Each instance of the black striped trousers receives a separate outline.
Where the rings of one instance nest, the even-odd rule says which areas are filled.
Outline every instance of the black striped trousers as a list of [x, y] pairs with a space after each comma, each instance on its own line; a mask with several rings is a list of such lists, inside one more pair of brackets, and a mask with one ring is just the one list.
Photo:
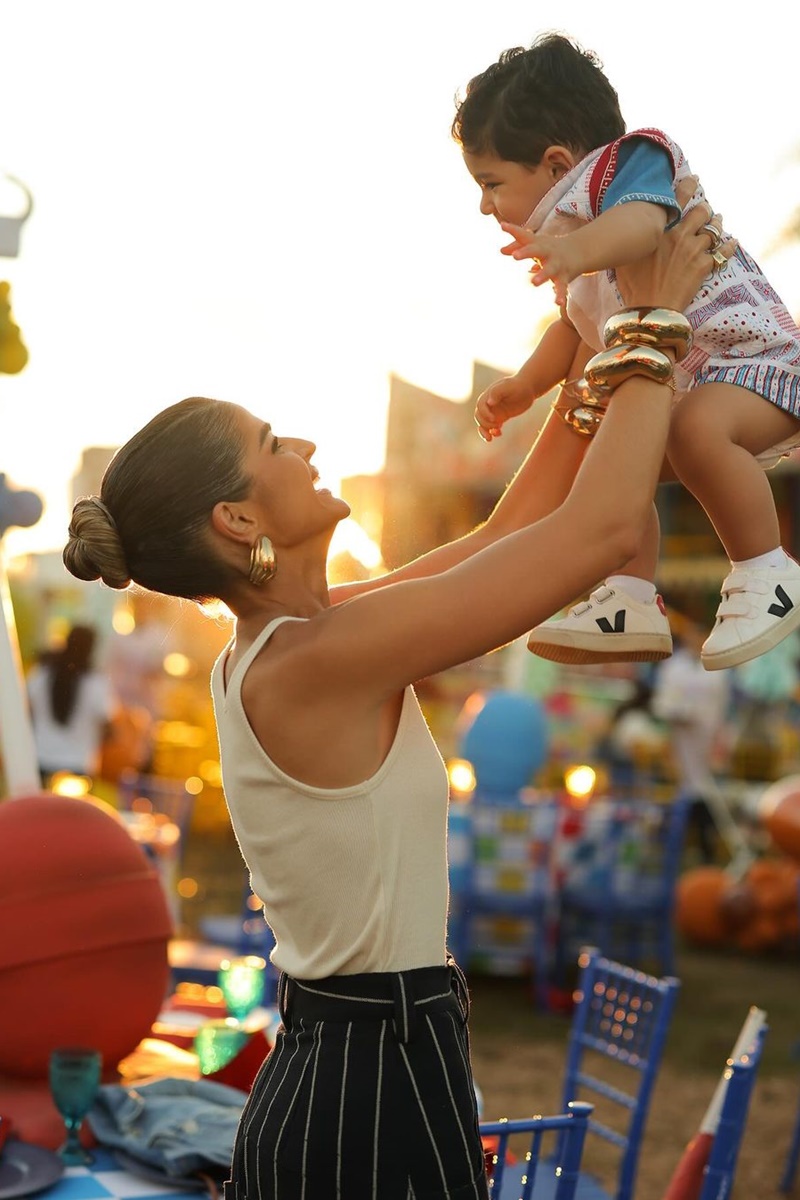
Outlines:
[[448, 965], [396, 973], [351, 975], [304, 982], [281, 975], [278, 996], [282, 1022], [273, 1048], [257, 1076], [242, 1115], [234, 1147], [230, 1182], [225, 1184], [225, 1200], [488, 1200], [469, 1053], [467, 989], [463, 974], [453, 961]]

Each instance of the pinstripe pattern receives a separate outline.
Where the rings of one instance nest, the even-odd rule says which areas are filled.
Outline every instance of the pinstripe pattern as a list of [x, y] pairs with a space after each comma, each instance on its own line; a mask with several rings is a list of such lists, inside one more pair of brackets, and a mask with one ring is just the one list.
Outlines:
[[303, 1146], [302, 1178], [303, 1184], [300, 1200], [305, 1200], [306, 1192], [309, 1137], [313, 1105], [314, 1094], [323, 1026], [321, 1021], [314, 1030], [314, 1034], [316, 1042], [316, 1049], [311, 1081], [311, 1093], [309, 1098]]
[[340, 1100], [338, 1133], [337, 1142], [336, 1183], [336, 1192], [337, 1200], [342, 1200], [341, 1179], [342, 1139], [344, 1104], [347, 1082], [347, 1073], [349, 1046], [353, 1022], [349, 1022], [345, 1042], [342, 1075], [342, 1084]]
[[[242, 1117], [234, 1149], [231, 1180], [225, 1186], [225, 1200], [407, 1200], [414, 1197], [448, 1200], [488, 1200], [465, 1021], [469, 1005], [462, 976], [452, 973], [452, 991], [442, 990], [449, 968], [427, 969], [425, 994], [417, 971], [387, 976], [354, 976], [322, 981], [313, 992], [282, 978], [279, 993], [283, 1022], [273, 1050], [256, 1078]], [[380, 989], [366, 986], [367, 995], [358, 998], [351, 981], [387, 980], [384, 996], [391, 995], [391, 1015], [375, 1003]]]
[[448, 1094], [453, 1112], [454, 1119], [461, 1137], [464, 1150], [465, 1160], [469, 1169], [470, 1158], [469, 1145], [463, 1123], [456, 1102], [451, 1082], [448, 1075], [447, 1064], [432, 1021], [428, 1015], [426, 1021], [442, 1067], [443, 1082]]
[[383, 1081], [383, 1054], [386, 1029], [386, 1023], [382, 1023], [380, 1033], [378, 1055], [378, 1068], [375, 1107], [372, 1164], [372, 1192], [373, 1200], [378, 1196], [379, 1171], [379, 1143], [380, 1111]]

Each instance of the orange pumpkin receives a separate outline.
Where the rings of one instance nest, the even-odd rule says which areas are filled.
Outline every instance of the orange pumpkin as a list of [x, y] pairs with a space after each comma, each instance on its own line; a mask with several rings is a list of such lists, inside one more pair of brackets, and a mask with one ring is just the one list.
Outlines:
[[759, 818], [771, 837], [775, 845], [795, 861], [800, 861], [800, 775], [792, 775], [776, 782], [766, 789], [759, 801], [758, 812]]
[[712, 866], [704, 866], [688, 870], [679, 878], [676, 891], [676, 926], [687, 940], [699, 945], [709, 945], [722, 944], [727, 940], [729, 927], [723, 911], [723, 899], [729, 885], [723, 869]]
[[728, 930], [740, 929], [749, 923], [757, 913], [757, 903], [755, 891], [747, 879], [727, 885], [720, 899], [721, 914]]
[[765, 859], [753, 864], [749, 870], [747, 877], [756, 897], [758, 911], [777, 915], [798, 910], [798, 878], [800, 873], [796, 864], [788, 859]]
[[735, 944], [742, 950], [759, 953], [773, 949], [778, 946], [782, 938], [781, 924], [773, 913], [764, 913], [758, 915], [734, 935]]

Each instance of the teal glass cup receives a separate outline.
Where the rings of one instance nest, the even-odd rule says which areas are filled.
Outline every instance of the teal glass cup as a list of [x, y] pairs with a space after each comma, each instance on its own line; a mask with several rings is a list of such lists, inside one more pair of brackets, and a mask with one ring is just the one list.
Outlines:
[[58, 1153], [66, 1165], [84, 1165], [93, 1162], [92, 1154], [81, 1145], [79, 1138], [80, 1128], [96, 1097], [100, 1086], [102, 1066], [102, 1055], [96, 1050], [73, 1047], [53, 1049], [49, 1061], [49, 1081], [52, 1098], [65, 1123], [67, 1136]]

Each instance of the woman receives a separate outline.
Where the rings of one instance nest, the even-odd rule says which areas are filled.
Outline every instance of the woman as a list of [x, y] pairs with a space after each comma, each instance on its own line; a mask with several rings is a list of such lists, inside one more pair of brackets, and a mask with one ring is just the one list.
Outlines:
[[[197, 600], [221, 597], [236, 616], [236, 635], [215, 666], [212, 681], [226, 796], [236, 834], [275, 937], [283, 1027], [244, 1107], [227, 1199], [290, 1197], [402, 1200], [412, 1196], [487, 1197], [467, 1041], [467, 997], [463, 977], [445, 954], [447, 775], [415, 700], [413, 682], [502, 646], [548, 616], [631, 555], [645, 526], [663, 456], [672, 398], [670, 387], [639, 377], [620, 385], [573, 487], [561, 507], [534, 525], [583, 457], [586, 441], [560, 421], [548, 421], [530, 454], [485, 526], [381, 579], [328, 589], [325, 572], [329, 540], [349, 507], [317, 484], [311, 441], [278, 438], [264, 421], [230, 404], [190, 399], [162, 412], [122, 448], [105, 474], [100, 496], [76, 504], [64, 561], [73, 574], [122, 588], [132, 579], [144, 587]], [[707, 210], [688, 216], [657, 256], [633, 272], [624, 293], [629, 301], [684, 307], [711, 266]], [[613, 492], [603, 484], [610, 468], [621, 483]]]
[[30, 672], [27, 679], [27, 689], [37, 755], [42, 782], [46, 784], [54, 773], [62, 771], [91, 776], [96, 768], [102, 742], [108, 731], [113, 712], [111, 688], [106, 678], [91, 667], [96, 635], [92, 627], [76, 625], [69, 632], [62, 648], [44, 657]]

